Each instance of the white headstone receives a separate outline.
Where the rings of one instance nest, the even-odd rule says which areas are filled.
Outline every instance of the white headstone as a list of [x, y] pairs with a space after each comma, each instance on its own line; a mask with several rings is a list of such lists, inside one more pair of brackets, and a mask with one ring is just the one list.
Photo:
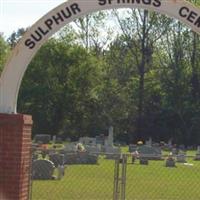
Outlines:
[[152, 139], [151, 136], [147, 142], [146, 140], [146, 145], [148, 146], [152, 146]]
[[112, 146], [113, 144], [113, 128], [111, 125], [109, 128], [109, 133], [107, 143], [108, 146]]
[[56, 144], [56, 135], [54, 135], [52, 139], [54, 144], [55, 142]]
[[180, 151], [176, 157], [177, 161], [178, 162], [182, 163], [186, 163], [187, 162], [186, 159], [186, 154], [182, 151]]

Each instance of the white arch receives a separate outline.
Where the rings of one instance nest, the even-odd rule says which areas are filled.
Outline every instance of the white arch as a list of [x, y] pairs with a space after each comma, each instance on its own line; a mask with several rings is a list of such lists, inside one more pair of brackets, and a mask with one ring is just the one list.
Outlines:
[[200, 9], [191, 4], [184, 0], [152, 0], [148, 1], [144, 0], [69, 0], [55, 8], [48, 13], [39, 20], [28, 30], [14, 49], [10, 57], [5, 66], [0, 79], [0, 113], [16, 113], [17, 99], [21, 81], [26, 70], [28, 65], [36, 53], [39, 49], [47, 40], [51, 36], [61, 28], [68, 23], [79, 17], [80, 17], [89, 13], [106, 9], [121, 8], [140, 8], [158, 12], [169, 16], [179, 20], [184, 23], [188, 26], [194, 31], [200, 34]]

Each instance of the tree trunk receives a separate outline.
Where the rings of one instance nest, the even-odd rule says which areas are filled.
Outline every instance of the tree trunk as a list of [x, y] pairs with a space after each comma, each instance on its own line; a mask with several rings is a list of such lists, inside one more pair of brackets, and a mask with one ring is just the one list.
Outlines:
[[141, 63], [139, 67], [139, 92], [138, 109], [138, 125], [137, 129], [138, 133], [137, 132], [138, 138], [139, 139], [144, 139], [143, 136], [144, 138], [143, 127], [142, 129], [143, 124], [142, 122], [144, 106], [144, 80], [145, 74], [146, 56], [146, 51], [145, 51], [148, 45], [147, 44], [147, 40], [148, 40], [146, 32], [147, 26], [148, 11], [145, 10], [144, 13], [143, 21], [142, 32], [141, 48], [141, 52], [142, 56], [141, 59]]

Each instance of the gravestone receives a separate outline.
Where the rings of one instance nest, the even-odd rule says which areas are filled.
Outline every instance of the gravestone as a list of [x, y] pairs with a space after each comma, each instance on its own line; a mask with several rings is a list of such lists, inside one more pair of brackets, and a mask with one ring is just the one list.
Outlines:
[[85, 147], [86, 151], [90, 154], [97, 154], [98, 155], [101, 151], [101, 149], [97, 146], [86, 145]]
[[64, 155], [64, 163], [67, 164], [97, 164], [98, 160], [98, 156], [96, 155], [90, 154], [87, 152], [75, 152], [73, 153], [68, 153]]
[[55, 134], [52, 138], [52, 142], [55, 143], [56, 141], [56, 136]]
[[64, 177], [65, 173], [65, 166], [63, 165], [58, 165], [58, 175], [57, 179], [59, 180], [63, 179], [61, 178]]
[[34, 139], [36, 143], [47, 144], [50, 142], [51, 138], [51, 136], [47, 134], [39, 134], [35, 135], [35, 138]]
[[148, 139], [145, 143], [146, 145], [151, 147], [152, 145], [152, 138], [150, 136], [149, 141]]
[[143, 157], [142, 156], [139, 160], [141, 165], [148, 165], [148, 159]]
[[67, 143], [69, 144], [65, 144], [65, 146], [63, 150], [61, 151], [60, 152], [60, 153], [71, 152], [76, 152], [76, 147], [77, 143]]
[[96, 145], [96, 138], [88, 137], [80, 137], [79, 139], [79, 143], [82, 143], [84, 145]]
[[131, 153], [136, 151], [137, 149], [137, 145], [133, 144], [130, 144], [129, 147], [129, 152]]
[[180, 163], [186, 163], [187, 162], [186, 159], [186, 155], [183, 151], [179, 151], [178, 155], [176, 157], [176, 161]]
[[172, 143], [172, 139], [169, 139], [167, 144], [164, 145], [163, 150], [170, 151], [172, 151], [173, 146]]
[[105, 146], [105, 151], [106, 159], [118, 159], [120, 157], [121, 153], [121, 151], [119, 147], [107, 146]]
[[77, 152], [71, 152], [73, 153], [67, 152], [64, 154], [64, 164], [77, 164]]
[[56, 153], [54, 154], [50, 154], [49, 156], [49, 160], [53, 162], [56, 168], [60, 165], [60, 166], [64, 165], [64, 154], [60, 154]]
[[109, 146], [113, 146], [113, 126], [110, 126], [109, 128], [109, 132], [107, 140], [107, 145]]
[[172, 147], [172, 139], [169, 139], [168, 142], [168, 146], [171, 147]]
[[171, 152], [170, 154], [166, 160], [166, 167], [175, 167], [175, 158], [174, 160], [173, 156]]
[[178, 149], [174, 147], [173, 149], [172, 147], [172, 153], [174, 156], [178, 155], [179, 151]]
[[55, 167], [54, 163], [52, 161], [46, 160], [35, 160], [34, 162], [33, 160], [32, 171], [32, 178], [35, 180], [46, 180], [53, 179], [53, 174]]
[[198, 160], [199, 162], [200, 158], [200, 146], [198, 146], [197, 149], [196, 155], [194, 159], [194, 160]]
[[139, 157], [146, 158], [149, 160], [161, 160], [162, 158], [161, 148], [159, 147], [152, 147], [144, 145], [140, 145], [137, 150], [139, 154]]
[[105, 143], [105, 137], [102, 133], [100, 136], [96, 136], [96, 144], [99, 145], [97, 144], [101, 145], [104, 145]]
[[78, 153], [78, 163], [76, 164], [97, 164], [98, 160], [98, 156], [89, 154], [86, 152], [82, 153]]

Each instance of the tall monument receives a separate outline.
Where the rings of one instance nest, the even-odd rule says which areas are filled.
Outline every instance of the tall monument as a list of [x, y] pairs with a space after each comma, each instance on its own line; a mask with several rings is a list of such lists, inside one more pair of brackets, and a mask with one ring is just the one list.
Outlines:
[[110, 126], [109, 129], [108, 140], [108, 144], [109, 146], [113, 146], [113, 126]]

